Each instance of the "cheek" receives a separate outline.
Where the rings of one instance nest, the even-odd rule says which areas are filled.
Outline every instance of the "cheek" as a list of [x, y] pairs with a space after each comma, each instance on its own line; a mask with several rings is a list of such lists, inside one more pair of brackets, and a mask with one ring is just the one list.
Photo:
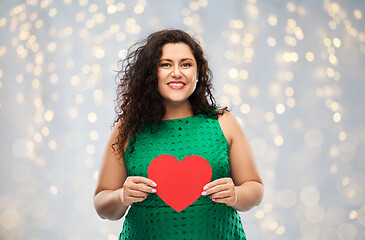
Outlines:
[[166, 79], [169, 75], [171, 71], [170, 71], [163, 69], [159, 69], [157, 72], [157, 76], [159, 83], [160, 81], [162, 82], [166, 80]]
[[197, 76], [196, 71], [190, 71], [186, 73], [186, 75], [187, 79], [188, 79], [193, 82], [195, 82], [197, 80]]

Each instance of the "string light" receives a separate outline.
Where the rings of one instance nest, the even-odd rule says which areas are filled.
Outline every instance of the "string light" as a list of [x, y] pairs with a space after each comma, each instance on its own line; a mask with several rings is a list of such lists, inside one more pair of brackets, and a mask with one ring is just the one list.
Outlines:
[[[107, 0], [100, 2], [85, 0], [28, 0], [20, 4], [9, 1], [3, 2], [0, 18], [0, 33], [4, 41], [0, 42], [0, 113], [3, 119], [2, 136], [6, 136], [1, 152], [9, 152], [2, 164], [1, 173], [9, 182], [11, 188], [3, 190], [0, 199], [0, 232], [21, 239], [24, 231], [32, 238], [38, 234], [59, 233], [61, 228], [64, 239], [79, 239], [77, 224], [82, 219], [88, 219], [92, 237], [97, 234], [111, 240], [117, 238], [112, 229], [96, 221], [90, 198], [97, 178], [101, 157], [113, 118], [113, 101], [115, 97], [114, 62], [125, 58], [129, 45], [154, 30], [176, 26], [186, 30], [199, 40], [207, 54], [213, 71], [217, 98], [220, 104], [229, 106], [246, 132], [265, 183], [265, 198], [261, 205], [247, 213], [239, 213], [244, 217], [252, 215], [258, 223], [251, 229], [249, 223], [246, 230], [252, 237], [272, 239], [274, 234], [286, 239], [357, 239], [365, 225], [364, 189], [361, 183], [365, 174], [359, 160], [365, 141], [362, 107], [364, 103], [361, 68], [364, 64], [365, 36], [363, 25], [363, 4], [343, 1], [321, 0], [321, 8], [312, 8], [314, 1], [291, 1], [267, 8], [265, 1], [250, 0], [240, 3], [224, 2], [242, 14], [216, 12], [218, 2], [203, 0], [191, 0], [165, 12], [174, 13], [173, 18], [168, 14], [154, 15], [156, 5], [162, 13], [166, 4], [153, 4], [144, 0], [133, 2]], [[315, 25], [302, 19], [314, 18]], [[59, 209], [52, 208], [53, 203], [61, 204]], [[299, 227], [299, 231], [292, 228], [292, 223]], [[336, 228], [330, 234], [325, 230]]]

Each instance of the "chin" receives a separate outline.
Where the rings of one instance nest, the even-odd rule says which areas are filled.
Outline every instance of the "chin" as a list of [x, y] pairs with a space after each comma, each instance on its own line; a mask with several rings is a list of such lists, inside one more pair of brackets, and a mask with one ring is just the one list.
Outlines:
[[178, 99], [174, 98], [174, 99], [169, 98], [169, 99], [164, 100], [167, 102], [165, 103], [167, 103], [175, 105], [178, 105], [183, 104], [189, 100], [187, 99]]

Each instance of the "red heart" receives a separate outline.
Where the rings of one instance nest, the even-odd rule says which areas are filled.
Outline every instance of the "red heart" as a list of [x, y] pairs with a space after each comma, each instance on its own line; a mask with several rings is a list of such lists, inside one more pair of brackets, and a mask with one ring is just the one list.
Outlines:
[[168, 155], [160, 155], [152, 160], [148, 169], [148, 178], [153, 180], [157, 184], [156, 191], [157, 195], [167, 204], [178, 212], [181, 211], [190, 205], [200, 197], [205, 185], [210, 182], [212, 175], [212, 171], [209, 162], [202, 157], [201, 156], [193, 155], [186, 157], [180, 162], [174, 156]]

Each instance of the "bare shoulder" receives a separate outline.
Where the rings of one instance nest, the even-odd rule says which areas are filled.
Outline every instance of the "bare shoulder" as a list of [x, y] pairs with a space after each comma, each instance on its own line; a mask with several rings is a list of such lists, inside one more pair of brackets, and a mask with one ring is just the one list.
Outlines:
[[223, 115], [219, 115], [218, 120], [221, 126], [223, 126], [229, 129], [234, 129], [238, 128], [241, 129], [241, 127], [239, 123], [233, 114], [226, 110], [218, 110], [223, 113], [221, 114]]
[[230, 146], [234, 137], [238, 134], [242, 133], [242, 129], [240, 125], [233, 114], [232, 115], [229, 111], [223, 110], [217, 110], [223, 113], [222, 115], [219, 115], [218, 120], [221, 128]]

